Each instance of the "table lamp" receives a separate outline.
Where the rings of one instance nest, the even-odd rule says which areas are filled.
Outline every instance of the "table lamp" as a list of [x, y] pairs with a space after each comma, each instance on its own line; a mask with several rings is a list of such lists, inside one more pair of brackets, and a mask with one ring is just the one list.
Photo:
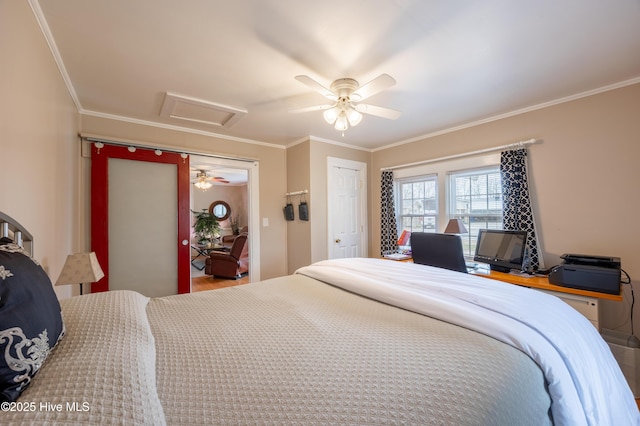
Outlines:
[[461, 219], [450, 219], [444, 231], [444, 233], [453, 234], [463, 234], [468, 233], [468, 231], [465, 226]]
[[98, 262], [95, 252], [90, 252], [86, 253], [79, 253], [68, 255], [60, 275], [55, 285], [80, 284], [80, 294], [83, 295], [83, 284], [96, 282], [102, 278], [104, 274]]

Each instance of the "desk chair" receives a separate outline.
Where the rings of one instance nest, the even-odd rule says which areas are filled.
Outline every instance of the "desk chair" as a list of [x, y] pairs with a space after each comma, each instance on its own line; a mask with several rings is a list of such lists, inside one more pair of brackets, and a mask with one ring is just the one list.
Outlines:
[[461, 238], [460, 235], [416, 232], [412, 232], [410, 239], [413, 261], [414, 263], [438, 267], [460, 272], [467, 273], [467, 268], [464, 257]]

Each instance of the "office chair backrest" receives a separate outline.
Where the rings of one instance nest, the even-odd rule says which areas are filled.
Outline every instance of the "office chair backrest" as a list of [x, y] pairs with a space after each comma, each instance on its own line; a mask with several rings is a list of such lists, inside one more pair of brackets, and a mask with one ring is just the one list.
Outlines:
[[461, 236], [453, 234], [447, 234], [412, 232], [410, 239], [413, 261], [414, 263], [438, 267], [448, 269], [455, 271], [467, 273], [467, 269], [464, 257]]

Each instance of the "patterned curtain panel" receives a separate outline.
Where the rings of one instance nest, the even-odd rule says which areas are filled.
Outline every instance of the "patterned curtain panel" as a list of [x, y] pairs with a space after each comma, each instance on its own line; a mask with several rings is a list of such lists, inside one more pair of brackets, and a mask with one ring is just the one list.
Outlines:
[[397, 242], [397, 227], [395, 213], [393, 171], [387, 170], [383, 170], [381, 178], [381, 255], [397, 252], [398, 247]]
[[542, 259], [539, 255], [540, 251], [537, 240], [528, 184], [526, 161], [527, 157], [527, 149], [521, 148], [502, 152], [500, 167], [502, 183], [503, 201], [503, 226], [505, 230], [522, 230], [527, 231], [527, 242], [529, 257], [529, 268], [533, 270], [544, 267]]

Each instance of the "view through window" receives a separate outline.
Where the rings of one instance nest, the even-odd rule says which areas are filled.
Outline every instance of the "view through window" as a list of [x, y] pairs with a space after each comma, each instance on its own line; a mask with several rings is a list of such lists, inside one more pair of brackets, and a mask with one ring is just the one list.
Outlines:
[[400, 181], [398, 187], [400, 196], [399, 199], [399, 219], [398, 221], [400, 234], [404, 230], [412, 232], [436, 232], [438, 207], [437, 179], [436, 175], [418, 177], [416, 180], [404, 181]]
[[457, 218], [462, 220], [469, 233], [461, 235], [465, 256], [474, 257], [479, 229], [502, 229], [502, 187], [499, 166], [458, 170], [454, 172], [442, 171], [432, 174], [402, 178], [397, 180], [396, 195], [399, 235], [402, 231], [419, 232], [441, 232], [440, 228], [444, 229], [448, 219]]
[[449, 187], [448, 208], [449, 218], [456, 218], [461, 219], [467, 228], [468, 233], [461, 235], [463, 242], [463, 248], [466, 256], [474, 256], [479, 229], [502, 229], [502, 189], [500, 172], [497, 167], [490, 168], [471, 171], [462, 171], [449, 174]]

